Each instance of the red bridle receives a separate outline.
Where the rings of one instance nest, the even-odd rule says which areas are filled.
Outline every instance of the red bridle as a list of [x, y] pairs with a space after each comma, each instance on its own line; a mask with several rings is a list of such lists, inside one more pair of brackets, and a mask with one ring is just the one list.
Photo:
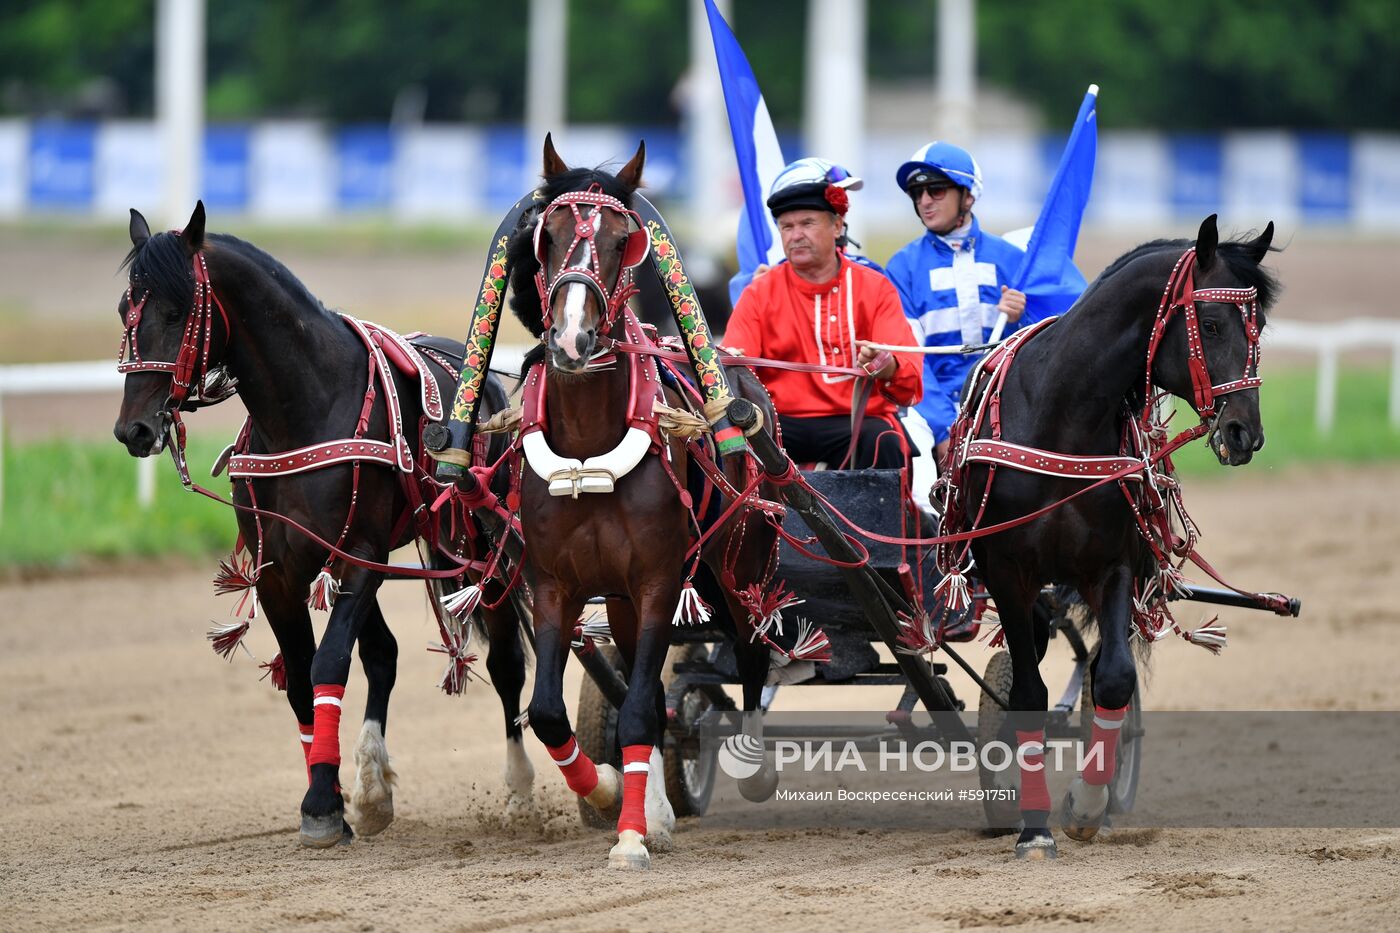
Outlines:
[[[1183, 311], [1188, 353], [1188, 366], [1192, 384], [1193, 403], [1203, 420], [1216, 414], [1216, 400], [1224, 395], [1260, 386], [1262, 381], [1258, 376], [1259, 355], [1258, 297], [1256, 288], [1195, 288], [1193, 276], [1197, 252], [1193, 248], [1185, 251], [1178, 260], [1165, 287], [1148, 347], [1145, 398], [1152, 399], [1152, 376], [1154, 359], [1168, 323], [1178, 310]], [[1197, 301], [1235, 304], [1240, 311], [1248, 344], [1242, 377], [1229, 382], [1213, 384], [1206, 364], [1196, 305]]]
[[[552, 201], [541, 214], [534, 233], [534, 249], [540, 268], [536, 275], [536, 284], [542, 305], [544, 327], [552, 327], [552, 302], [560, 287], [572, 283], [582, 283], [595, 293], [604, 312], [598, 330], [604, 333], [609, 331], [620, 310], [636, 289], [632, 282], [632, 270], [645, 259], [649, 251], [650, 241], [638, 215], [617, 199], [606, 194], [595, 184], [586, 191], [564, 193]], [[603, 210], [612, 210], [631, 220], [637, 228], [629, 233], [615, 281], [610, 285], [604, 281], [596, 237], [601, 224]], [[543, 232], [552, 214], [563, 206], [572, 212], [574, 223], [573, 238], [553, 279], [547, 279], [547, 257], [544, 249]], [[574, 266], [575, 254], [582, 248], [586, 250], [586, 258]], [[584, 218], [580, 209], [581, 205], [594, 207], [591, 217]]]
[[213, 310], [217, 307], [223, 321], [226, 341], [231, 334], [227, 313], [210, 286], [208, 269], [203, 252], [193, 256], [193, 271], [195, 284], [192, 308], [187, 316], [179, 350], [174, 362], [143, 360], [139, 350], [137, 336], [144, 308], [150, 296], [148, 289], [138, 301], [134, 300], [134, 286], [129, 285], [126, 296], [128, 306], [123, 335], [119, 345], [118, 372], [124, 374], [135, 372], [166, 372], [172, 375], [172, 383], [167, 408], [174, 411], [189, 398], [199, 401], [217, 401], [223, 398], [207, 399], [201, 393], [210, 370], [209, 357], [213, 334]]

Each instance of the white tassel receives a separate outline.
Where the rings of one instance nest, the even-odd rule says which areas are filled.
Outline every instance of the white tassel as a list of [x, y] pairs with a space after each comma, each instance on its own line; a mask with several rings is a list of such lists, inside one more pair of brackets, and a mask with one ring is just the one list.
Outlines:
[[340, 591], [340, 584], [331, 574], [328, 568], [323, 568], [312, 583], [307, 603], [310, 608], [319, 611], [330, 611]]
[[1219, 655], [1222, 649], [1227, 646], [1227, 633], [1225, 624], [1210, 624], [1184, 634], [1184, 638], [1190, 643], [1209, 650], [1212, 654]]
[[935, 589], [934, 593], [935, 599], [941, 599], [949, 612], [959, 612], [968, 608], [971, 604], [971, 596], [967, 578], [963, 571], [959, 570], [945, 576]]
[[691, 583], [687, 582], [683, 587], [672, 621], [672, 625], [702, 625], [708, 623], [711, 618], [711, 609], [700, 596]]
[[444, 610], [456, 618], [463, 619], [475, 611], [481, 602], [481, 588], [476, 585], [470, 585], [443, 598], [440, 604]]

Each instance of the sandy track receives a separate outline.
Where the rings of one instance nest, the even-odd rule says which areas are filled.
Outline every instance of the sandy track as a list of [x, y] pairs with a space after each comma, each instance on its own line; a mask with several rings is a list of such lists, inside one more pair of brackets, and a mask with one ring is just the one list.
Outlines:
[[[432, 631], [420, 591], [413, 583], [390, 584], [386, 607], [403, 651], [388, 737], [400, 774], [397, 821], [382, 836], [324, 853], [296, 844], [296, 812], [305, 779], [291, 712], [245, 657], [226, 667], [204, 645], [202, 633], [221, 612], [201, 567], [160, 575], [128, 572], [0, 586], [0, 701], [5, 717], [0, 794], [0, 928], [409, 929], [816, 928], [818, 924], [914, 925], [937, 929], [1092, 922], [1146, 929], [1389, 927], [1400, 904], [1400, 830], [1126, 830], [1088, 847], [1063, 840], [1059, 862], [1025, 866], [1009, 860], [1009, 842], [967, 832], [731, 831], [682, 820], [676, 852], [657, 856], [647, 876], [618, 876], [603, 867], [610, 837], [578, 827], [566, 788], [531, 735], [541, 818], [527, 826], [503, 826], [501, 715], [493, 691], [476, 683], [463, 698], [446, 699], [433, 689], [441, 658], [421, 650]], [[1149, 708], [1400, 708], [1397, 557], [1400, 552], [1399, 470], [1235, 475], [1196, 484], [1189, 495], [1216, 565], [1249, 585], [1287, 589], [1305, 599], [1303, 622], [1231, 611], [1231, 647], [1219, 659], [1175, 641], [1159, 649], [1146, 701]], [[889, 707], [891, 696], [871, 687], [862, 692], [790, 689], [780, 698], [788, 707]], [[273, 653], [271, 635], [260, 625], [248, 641], [263, 658]], [[347, 697], [350, 711], [363, 699], [363, 680], [354, 672]], [[352, 713], [341, 737], [348, 749], [358, 726]], [[1353, 501], [1342, 515], [1335, 491], [1344, 487]]]

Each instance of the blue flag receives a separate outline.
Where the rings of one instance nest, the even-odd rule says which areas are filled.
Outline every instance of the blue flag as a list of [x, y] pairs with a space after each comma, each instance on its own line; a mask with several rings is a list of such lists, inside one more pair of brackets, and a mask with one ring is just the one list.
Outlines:
[[712, 0], [704, 0], [717, 61], [744, 199], [744, 208], [740, 220], [737, 241], [739, 273], [730, 283], [731, 302], [735, 302], [760, 263], [774, 264], [783, 257], [776, 228], [765, 206], [765, 193], [786, 164], [767, 108], [751, 68], [738, 42]]
[[1097, 85], [1092, 85], [1086, 93], [1012, 286], [1027, 294], [1027, 309], [1023, 320], [1029, 323], [1067, 310], [1086, 288], [1087, 282], [1072, 261], [1083, 214], [1090, 195], [1096, 156], [1096, 111]]

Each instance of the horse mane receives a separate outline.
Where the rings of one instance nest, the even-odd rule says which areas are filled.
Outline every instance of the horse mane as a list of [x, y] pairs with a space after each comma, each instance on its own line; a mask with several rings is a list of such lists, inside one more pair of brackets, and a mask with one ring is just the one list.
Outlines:
[[[163, 232], [153, 235], [140, 246], [133, 246], [119, 268], [129, 268], [132, 282], [166, 298], [179, 308], [188, 308], [193, 304], [194, 284], [192, 263], [185, 244], [175, 232]], [[256, 266], [269, 281], [274, 281], [300, 309], [330, 315], [329, 311], [284, 264], [257, 246], [229, 234], [215, 233], [205, 236], [205, 249], [211, 247], [237, 255]], [[219, 283], [213, 282], [216, 291]]]
[[[1271, 308], [1283, 290], [1276, 275], [1252, 258], [1254, 235], [1247, 233], [1241, 237], [1217, 244], [1216, 258], [1224, 262], [1243, 287], [1257, 288], [1261, 316]], [[1157, 239], [1136, 246], [1113, 261], [1098, 277], [1086, 293], [1086, 297], [1101, 284], [1128, 265], [1141, 257], [1167, 251], [1182, 252], [1195, 245], [1195, 241], [1187, 239]], [[1282, 247], [1269, 246], [1268, 252], [1282, 252]]]
[[566, 193], [586, 190], [596, 183], [603, 192], [630, 207], [634, 191], [618, 180], [616, 176], [598, 168], [576, 168], [545, 179], [539, 190], [542, 198], [541, 206], [524, 213], [507, 246], [507, 262], [510, 269], [511, 309], [519, 321], [538, 339], [544, 334], [543, 312], [534, 277], [541, 267], [534, 253], [533, 234], [541, 210], [559, 196]]

